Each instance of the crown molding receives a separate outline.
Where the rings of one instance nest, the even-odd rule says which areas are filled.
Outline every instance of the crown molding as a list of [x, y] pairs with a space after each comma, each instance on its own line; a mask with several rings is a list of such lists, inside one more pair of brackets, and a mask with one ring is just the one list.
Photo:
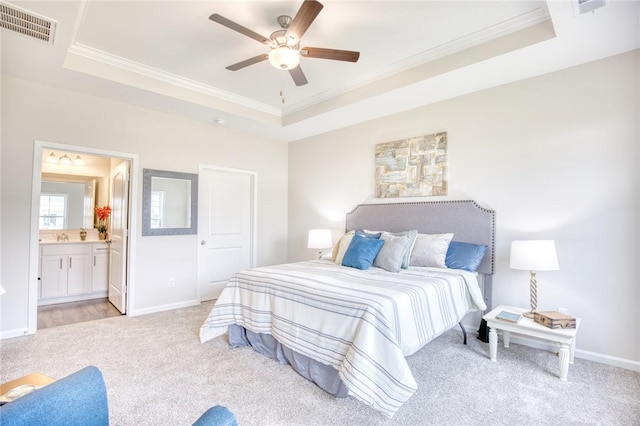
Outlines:
[[544, 6], [487, 28], [474, 32], [450, 42], [445, 43], [407, 58], [373, 74], [367, 79], [345, 90], [327, 91], [297, 103], [284, 108], [284, 116], [301, 111], [349, 92], [380, 82], [404, 72], [425, 64], [483, 44], [520, 31], [550, 20], [549, 10]]
[[[108, 65], [115, 68], [147, 77], [151, 79], [165, 83], [223, 101], [229, 102], [247, 108], [278, 117], [282, 117], [282, 110], [251, 99], [233, 94], [233, 93], [221, 90], [212, 86], [149, 66], [117, 56], [101, 50], [76, 42], [67, 49], [67, 54], [76, 55], [94, 61]], [[135, 83], [130, 84], [135, 87]]]

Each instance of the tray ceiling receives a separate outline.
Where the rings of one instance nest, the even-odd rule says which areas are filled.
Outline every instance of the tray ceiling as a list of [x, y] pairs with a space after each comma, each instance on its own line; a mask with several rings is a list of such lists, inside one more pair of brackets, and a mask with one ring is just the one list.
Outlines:
[[301, 45], [360, 51], [360, 61], [354, 63], [302, 57], [301, 66], [310, 83], [296, 88], [288, 72], [276, 69], [266, 61], [232, 72], [224, 67], [269, 51], [267, 46], [207, 19], [215, 12], [267, 37], [278, 28], [278, 15], [294, 16], [302, 1], [17, 1], [8, 3], [56, 21], [56, 34], [52, 45], [2, 29], [2, 65], [3, 73], [210, 122], [215, 126], [216, 121], [270, 138], [288, 141], [467, 93], [553, 71], [640, 47], [638, 25], [640, 18], [638, 3], [612, 0], [594, 12], [579, 16], [574, 3], [563, 1], [322, 1], [324, 7], [303, 37]]

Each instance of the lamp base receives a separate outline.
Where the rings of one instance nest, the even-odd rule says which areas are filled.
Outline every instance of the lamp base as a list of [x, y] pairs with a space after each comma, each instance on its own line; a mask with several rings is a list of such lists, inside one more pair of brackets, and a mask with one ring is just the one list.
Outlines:
[[531, 311], [523, 313], [523, 317], [524, 316], [528, 318], [533, 319], [534, 317], [534, 315], [535, 311]]

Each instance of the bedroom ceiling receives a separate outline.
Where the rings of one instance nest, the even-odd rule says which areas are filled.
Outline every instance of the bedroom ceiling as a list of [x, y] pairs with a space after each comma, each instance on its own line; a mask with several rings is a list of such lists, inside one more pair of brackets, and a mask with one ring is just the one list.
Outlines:
[[215, 12], [264, 36], [278, 29], [278, 15], [295, 16], [303, 1], [1, 1], [56, 21], [54, 43], [47, 43], [2, 29], [2, 73], [142, 106], [283, 141], [296, 140], [344, 126], [640, 48], [640, 9], [638, 1], [609, 0], [594, 12], [580, 15], [573, 1], [367, 1], [321, 0], [324, 7], [303, 37], [301, 45], [360, 51], [358, 63], [354, 63], [302, 57], [301, 64], [309, 83], [297, 88], [288, 72], [274, 68], [266, 61], [233, 72], [224, 67], [268, 51], [265, 45], [207, 19]]

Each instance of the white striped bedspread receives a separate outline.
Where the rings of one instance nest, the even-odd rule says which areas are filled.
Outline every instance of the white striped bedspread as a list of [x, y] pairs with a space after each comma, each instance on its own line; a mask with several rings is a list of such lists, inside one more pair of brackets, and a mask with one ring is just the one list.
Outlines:
[[270, 334], [284, 346], [336, 369], [350, 395], [390, 417], [416, 392], [417, 386], [405, 358], [419, 350], [428, 342], [456, 325], [469, 312], [486, 308], [475, 274], [463, 270], [413, 267], [393, 273], [374, 267], [364, 270], [341, 266], [327, 260], [315, 260], [252, 269], [238, 273], [229, 281], [200, 330], [200, 341], [205, 342], [226, 333], [230, 324], [238, 324], [253, 332]]

